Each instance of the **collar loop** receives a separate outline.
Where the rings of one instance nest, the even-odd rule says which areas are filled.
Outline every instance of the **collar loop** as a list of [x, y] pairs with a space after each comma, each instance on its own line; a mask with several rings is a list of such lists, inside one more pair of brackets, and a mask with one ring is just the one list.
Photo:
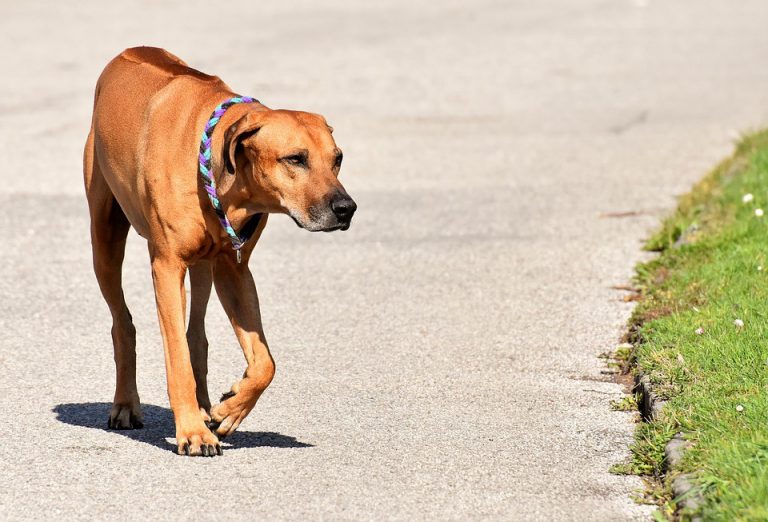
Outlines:
[[[241, 237], [236, 233], [227, 217], [217, 196], [216, 185], [212, 171], [211, 137], [216, 126], [223, 114], [234, 104], [258, 102], [255, 98], [244, 96], [237, 96], [228, 99], [218, 105], [214, 110], [207, 122], [202, 135], [199, 156], [199, 171], [206, 191], [222, 226], [230, 239], [233, 249], [237, 251], [238, 263], [241, 259], [240, 250], [250, 237], [255, 227], [245, 226], [250, 232]], [[260, 218], [258, 214], [255, 218]]]

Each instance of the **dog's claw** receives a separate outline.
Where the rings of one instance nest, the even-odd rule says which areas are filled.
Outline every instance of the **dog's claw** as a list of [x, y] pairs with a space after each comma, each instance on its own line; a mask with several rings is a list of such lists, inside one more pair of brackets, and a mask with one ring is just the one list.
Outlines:
[[127, 405], [117, 404], [113, 405], [107, 424], [109, 429], [120, 430], [140, 429], [144, 427], [139, 406], [137, 402], [135, 405]]
[[179, 455], [211, 457], [222, 454], [219, 441], [214, 434], [207, 430], [201, 428], [201, 432], [196, 430], [182, 434], [177, 434], [177, 452]]
[[221, 434], [217, 432], [217, 431], [221, 425], [220, 421], [211, 420], [210, 422], [206, 423], [207, 427], [217, 436], [219, 440], [223, 440], [227, 435], [227, 433]]

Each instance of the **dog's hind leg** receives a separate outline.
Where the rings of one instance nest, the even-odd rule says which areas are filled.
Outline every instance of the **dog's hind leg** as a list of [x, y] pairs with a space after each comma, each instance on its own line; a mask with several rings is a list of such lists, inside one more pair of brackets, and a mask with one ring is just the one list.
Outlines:
[[209, 422], [211, 405], [207, 385], [207, 372], [208, 342], [205, 330], [205, 316], [213, 282], [210, 262], [202, 260], [189, 267], [190, 281], [190, 315], [186, 334], [190, 352], [190, 357], [196, 385], [196, 396], [204, 421]]
[[112, 317], [112, 327], [111, 331], [114, 348], [114, 358], [116, 365], [116, 387], [113, 404], [108, 421], [109, 427], [115, 429], [131, 429], [144, 427], [136, 383], [136, 334], [131, 315], [126, 304], [122, 288], [122, 267], [127, 236], [130, 226], [129, 222], [99, 169], [93, 153], [93, 138], [90, 134], [86, 147], [84, 161], [84, 176], [91, 221], [91, 236], [94, 270], [102, 294], [110, 310]]
[[263, 332], [257, 293], [254, 282], [246, 261], [241, 264], [236, 263], [234, 256], [219, 256], [214, 269], [214, 282], [218, 296], [231, 322], [247, 362], [247, 366], [243, 378], [232, 386], [231, 391], [222, 397], [223, 402], [212, 408], [211, 414], [217, 435], [221, 437], [231, 434], [254, 407], [261, 394], [271, 382], [275, 372], [275, 366]]

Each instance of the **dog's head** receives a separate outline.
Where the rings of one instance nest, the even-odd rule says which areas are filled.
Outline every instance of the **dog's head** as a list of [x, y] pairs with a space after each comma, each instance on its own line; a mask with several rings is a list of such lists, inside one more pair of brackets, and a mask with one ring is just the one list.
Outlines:
[[302, 228], [312, 231], [348, 230], [357, 206], [339, 181], [338, 176], [342, 161], [342, 153], [334, 141], [331, 128], [322, 116], [304, 112], [281, 110], [248, 112], [228, 128], [224, 137], [224, 163], [227, 171], [245, 177], [244, 183], [251, 188], [252, 195], [259, 207], [269, 212], [286, 213]]

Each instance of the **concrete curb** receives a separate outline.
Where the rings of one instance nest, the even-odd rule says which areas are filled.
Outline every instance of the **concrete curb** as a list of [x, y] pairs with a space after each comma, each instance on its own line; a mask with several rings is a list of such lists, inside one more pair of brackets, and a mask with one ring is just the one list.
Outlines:
[[641, 397], [639, 406], [643, 421], [648, 422], [655, 420], [661, 412], [663, 407], [666, 402], [658, 397], [653, 390], [651, 382], [648, 376], [643, 374], [638, 374], [635, 379], [634, 393], [639, 393]]
[[[694, 483], [695, 474], [682, 474], [674, 479], [671, 486], [678, 509], [678, 513], [683, 510], [693, 513], [697, 512], [704, 504], [704, 499], [699, 488]], [[660, 399], [653, 389], [653, 385], [647, 375], [638, 372], [635, 379], [634, 393], [640, 393], [639, 409], [644, 422], [651, 422], [658, 419], [667, 401]], [[683, 433], [676, 433], [665, 446], [664, 472], [666, 476], [682, 459], [684, 451], [690, 446]], [[700, 516], [691, 517], [691, 521], [698, 522], [702, 520]]]
[[[683, 474], [675, 478], [672, 483], [672, 489], [679, 508], [694, 513], [698, 511], [704, 504], [704, 500], [699, 489], [694, 483], [695, 474], [690, 473]], [[665, 445], [665, 473], [678, 465], [682, 459], [684, 451], [691, 445], [684, 437], [683, 433], [678, 433]], [[696, 515], [691, 521], [697, 522], [702, 519]]]

